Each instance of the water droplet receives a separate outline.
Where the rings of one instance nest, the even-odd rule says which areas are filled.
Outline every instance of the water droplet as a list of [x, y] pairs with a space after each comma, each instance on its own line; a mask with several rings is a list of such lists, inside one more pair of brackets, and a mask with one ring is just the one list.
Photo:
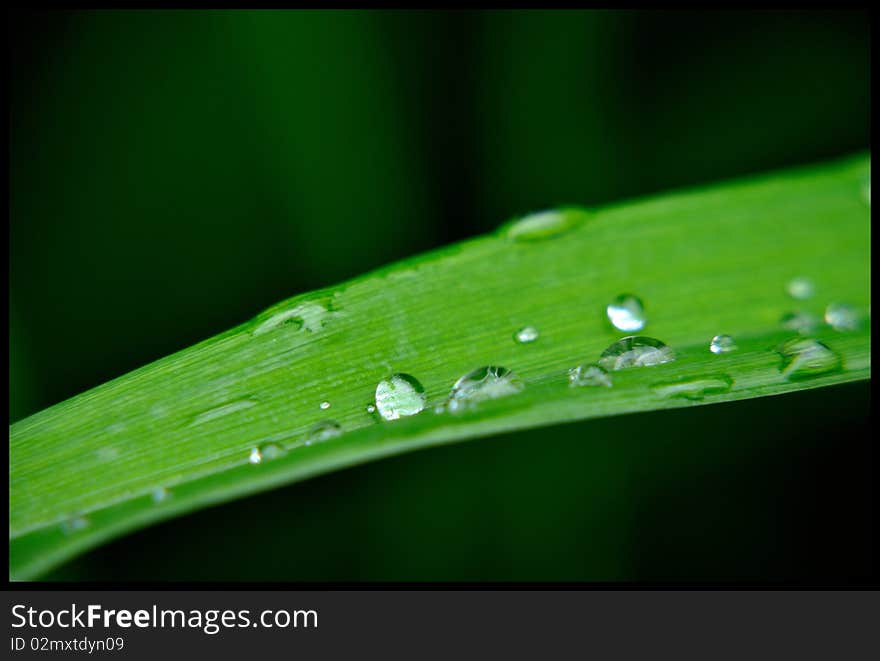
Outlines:
[[367, 413], [372, 414], [376, 413], [376, 408], [374, 404], [367, 404], [366, 409]]
[[195, 417], [189, 426], [196, 426], [231, 414], [240, 411], [253, 407], [258, 403], [255, 400], [249, 399], [237, 401], [222, 405], [201, 413]]
[[514, 338], [516, 342], [521, 344], [534, 342], [539, 336], [539, 331], [534, 327], [530, 326], [526, 326], [515, 333]]
[[640, 331], [644, 328], [646, 321], [643, 305], [639, 298], [630, 294], [623, 294], [618, 296], [608, 304], [606, 311], [609, 320], [616, 329], [626, 332]]
[[701, 400], [707, 395], [723, 393], [729, 391], [734, 381], [726, 375], [710, 375], [704, 376], [683, 378], [676, 381], [656, 384], [651, 387], [657, 394], [664, 397], [681, 398], [692, 400]]
[[256, 465], [261, 463], [263, 459], [262, 453], [259, 448], [252, 448], [249, 455], [248, 459], [249, 463]]
[[506, 368], [497, 366], [486, 366], [474, 370], [464, 375], [456, 381], [449, 395], [448, 404], [449, 410], [458, 410], [464, 406], [482, 401], [500, 398], [521, 392], [525, 386], [518, 376]]
[[266, 460], [269, 461], [285, 455], [287, 451], [281, 446], [274, 443], [269, 443], [260, 446], [259, 450], [262, 460]]
[[731, 352], [736, 350], [737, 346], [733, 338], [728, 335], [715, 335], [710, 342], [710, 351], [714, 354], [719, 354]]
[[780, 321], [783, 328], [803, 334], [809, 334], [815, 331], [822, 321], [815, 315], [807, 312], [798, 311], [796, 312], [789, 312], [783, 315]]
[[602, 353], [598, 362], [600, 366], [612, 371], [630, 368], [661, 365], [675, 360], [675, 352], [664, 343], [654, 338], [643, 336], [629, 336], [620, 339], [612, 344]]
[[85, 516], [79, 515], [75, 515], [61, 523], [61, 529], [66, 534], [71, 534], [83, 530], [89, 526], [89, 521]]
[[169, 490], [163, 487], [155, 488], [151, 493], [151, 497], [154, 503], [159, 503], [163, 502], [169, 498], [170, 494]]
[[560, 235], [568, 231], [591, 214], [588, 210], [572, 207], [538, 212], [524, 216], [509, 223], [502, 227], [502, 233], [510, 239], [517, 241], [529, 241], [540, 240]]
[[862, 196], [867, 205], [870, 207], [871, 203], [871, 185], [870, 176], [869, 174], [866, 180], [862, 186]]
[[385, 420], [395, 420], [401, 417], [414, 415], [422, 411], [426, 404], [426, 398], [423, 387], [415, 377], [407, 374], [394, 374], [390, 378], [381, 380], [376, 388], [375, 397], [375, 404], [380, 416]]
[[826, 323], [836, 330], [841, 331], [850, 331], [857, 330], [860, 326], [860, 316], [855, 307], [844, 303], [832, 303], [827, 306], [824, 317]]
[[319, 409], [325, 410], [330, 409], [331, 405], [329, 401], [322, 401], [319, 405]]
[[804, 300], [811, 298], [813, 296], [815, 289], [814, 283], [808, 277], [800, 276], [791, 279], [786, 286], [786, 291], [793, 299]]
[[253, 335], [260, 335], [283, 327], [295, 331], [303, 330], [310, 333], [318, 332], [323, 327], [331, 313], [328, 307], [317, 302], [312, 301], [299, 304], [291, 308], [285, 308], [285, 304], [271, 308], [260, 315], [254, 320], [258, 324], [252, 332]]
[[335, 438], [341, 434], [341, 426], [336, 422], [332, 420], [327, 420], [318, 423], [311, 428], [304, 445], [309, 445]]
[[612, 387], [612, 381], [611, 376], [606, 369], [598, 365], [582, 365], [569, 370], [568, 375], [569, 384], [574, 387], [593, 386]]
[[842, 366], [842, 360], [839, 355], [823, 343], [812, 338], [793, 338], [782, 344], [777, 351], [781, 354], [783, 361], [781, 368], [782, 373], [788, 380], [796, 380], [808, 378], [840, 370]]

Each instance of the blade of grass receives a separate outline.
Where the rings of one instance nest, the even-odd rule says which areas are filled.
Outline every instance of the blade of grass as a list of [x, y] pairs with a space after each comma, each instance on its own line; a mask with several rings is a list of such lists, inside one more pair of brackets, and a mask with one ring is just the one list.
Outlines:
[[[404, 261], [336, 287], [290, 299], [232, 330], [47, 409], [10, 427], [10, 577], [30, 579], [76, 554], [130, 530], [202, 507], [353, 464], [422, 447], [585, 418], [743, 399], [870, 378], [870, 250], [869, 157], [863, 157], [590, 211], [571, 209], [561, 212], [562, 224], [521, 236], [522, 225]], [[595, 359], [620, 336], [603, 315], [608, 300], [629, 291], [645, 301], [648, 323], [643, 333], [667, 342], [678, 354], [674, 363], [613, 373], [613, 388], [569, 388], [566, 369]], [[799, 309], [819, 316], [832, 300], [851, 304], [866, 315], [858, 328], [844, 333], [822, 325], [814, 334], [842, 357], [842, 369], [800, 380], [785, 379], [775, 347], [794, 335], [779, 324], [783, 314]], [[484, 365], [502, 365], [515, 371], [526, 383], [524, 392], [459, 412], [433, 413], [459, 375]], [[379, 380], [399, 371], [414, 375], [424, 384], [429, 406], [421, 415], [381, 423], [366, 411]], [[681, 397], [677, 382], [698, 379], [731, 383], [730, 388], [710, 388], [702, 399]], [[815, 294], [807, 300], [793, 301], [784, 290], [787, 281], [803, 274], [815, 283]], [[709, 351], [710, 338], [719, 333], [732, 334], [739, 349], [718, 356]], [[342, 433], [310, 444], [314, 426], [333, 420]], [[518, 345], [512, 335], [527, 324], [540, 330], [538, 341]], [[262, 449], [262, 462], [252, 465], [253, 448]]]

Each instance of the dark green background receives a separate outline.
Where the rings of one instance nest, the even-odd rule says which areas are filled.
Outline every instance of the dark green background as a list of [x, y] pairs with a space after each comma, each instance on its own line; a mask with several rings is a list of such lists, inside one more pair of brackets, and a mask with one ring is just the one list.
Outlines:
[[[870, 147], [869, 17], [867, 13], [436, 12], [56, 12], [10, 14], [10, 420], [17, 419], [237, 324], [285, 297], [342, 280], [405, 256], [490, 230], [514, 214], [564, 203], [591, 205], [830, 158]], [[431, 450], [344, 471], [196, 514], [137, 533], [73, 562], [52, 575], [63, 579], [574, 580], [874, 580], [871, 447], [868, 440], [868, 383], [770, 399], [581, 423]]]

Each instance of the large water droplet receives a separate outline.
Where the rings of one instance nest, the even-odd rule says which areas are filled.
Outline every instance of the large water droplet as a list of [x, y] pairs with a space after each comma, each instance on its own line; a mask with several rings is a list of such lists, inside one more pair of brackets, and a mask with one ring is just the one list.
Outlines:
[[821, 320], [816, 315], [806, 312], [798, 311], [796, 312], [789, 312], [783, 315], [780, 321], [783, 328], [803, 334], [811, 334], [819, 327]]
[[452, 411], [460, 409], [465, 406], [482, 401], [500, 398], [521, 392], [525, 386], [518, 376], [506, 368], [498, 366], [486, 366], [474, 370], [464, 375], [456, 381], [450, 393], [448, 401], [448, 408]]
[[606, 310], [608, 318], [612, 325], [619, 330], [626, 332], [632, 332], [642, 330], [646, 322], [646, 318], [642, 302], [638, 297], [630, 294], [621, 294], [608, 304]]
[[611, 376], [606, 369], [598, 365], [581, 365], [569, 370], [568, 375], [569, 384], [574, 387], [593, 386], [612, 387], [612, 381]]
[[809, 299], [813, 296], [815, 289], [814, 283], [809, 278], [802, 276], [794, 277], [787, 283], [786, 288], [787, 293], [794, 299], [803, 300]]
[[692, 400], [701, 400], [707, 395], [723, 393], [729, 391], [734, 382], [728, 375], [709, 375], [707, 376], [689, 377], [670, 382], [656, 384], [651, 387], [657, 394], [664, 397], [681, 398]]
[[418, 380], [411, 375], [399, 373], [379, 382], [376, 388], [375, 397], [376, 407], [380, 416], [385, 420], [395, 420], [401, 417], [414, 415], [422, 411], [426, 405], [426, 397], [424, 389]]
[[335, 438], [341, 434], [341, 426], [336, 422], [332, 420], [326, 420], [318, 423], [312, 427], [306, 438], [305, 445], [309, 445]]
[[719, 354], [731, 352], [736, 350], [737, 346], [733, 338], [728, 335], [715, 335], [710, 342], [710, 351], [714, 354]]
[[675, 352], [661, 341], [650, 337], [642, 336], [629, 336], [620, 339], [612, 344], [602, 353], [598, 362], [605, 369], [613, 371], [630, 368], [661, 365], [675, 360]]
[[539, 332], [534, 326], [526, 326], [515, 333], [514, 338], [516, 342], [521, 344], [534, 342], [539, 336]]
[[860, 326], [861, 318], [859, 313], [855, 307], [844, 303], [832, 303], [827, 306], [824, 317], [826, 323], [836, 330], [841, 331], [850, 331], [857, 330]]
[[782, 344], [778, 350], [783, 359], [781, 370], [782, 374], [789, 380], [797, 380], [822, 375], [842, 369], [842, 360], [839, 355], [822, 342], [812, 338], [793, 338]]
[[590, 212], [584, 209], [570, 207], [556, 210], [548, 210], [531, 214], [515, 220], [505, 225], [501, 230], [504, 235], [511, 239], [518, 241], [531, 241], [544, 239], [557, 236], [566, 232], [590, 215]]

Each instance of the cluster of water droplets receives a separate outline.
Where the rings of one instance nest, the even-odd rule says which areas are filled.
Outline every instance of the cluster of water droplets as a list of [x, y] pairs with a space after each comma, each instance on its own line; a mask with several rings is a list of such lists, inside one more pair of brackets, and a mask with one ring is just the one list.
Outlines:
[[[605, 307], [605, 315], [612, 328], [628, 335], [616, 339], [592, 362], [577, 365], [566, 372], [570, 387], [612, 388], [615, 371], [658, 366], [676, 361], [677, 353], [661, 340], [641, 334], [648, 322], [643, 299], [632, 293], [622, 293], [613, 297]], [[783, 358], [782, 373], [788, 379], [806, 378], [842, 368], [842, 362], [838, 354], [823, 343], [811, 337], [823, 324], [841, 333], [861, 328], [863, 317], [852, 305], [835, 302], [828, 305], [821, 316], [807, 310], [796, 309], [785, 312], [779, 321], [782, 327], [799, 335], [776, 348]], [[444, 401], [434, 406], [435, 413], [455, 412], [492, 400], [520, 393], [525, 389], [525, 382], [507, 367], [491, 365], [474, 369], [456, 380]], [[376, 386], [373, 401], [365, 406], [366, 413], [378, 420], [390, 422], [419, 414], [429, 406], [426, 390], [415, 376], [400, 372], [381, 379]], [[544, 211], [521, 217], [501, 228], [501, 235], [514, 242], [532, 242], [554, 237], [574, 229], [592, 214], [588, 210], [571, 208]], [[259, 317], [252, 333], [258, 335], [286, 327], [299, 332], [318, 333], [332, 314], [330, 307], [316, 302], [305, 302], [292, 307], [270, 310]], [[651, 389], [660, 396], [698, 400], [708, 395], [726, 393], [734, 382], [727, 374], [709, 374], [652, 384]], [[789, 279], [784, 288], [793, 301], [806, 302], [813, 298], [817, 287], [809, 277], [799, 276]], [[332, 419], [316, 423], [299, 445], [310, 445], [341, 435], [342, 427]], [[259, 464], [285, 454], [287, 450], [282, 446], [271, 443], [252, 448], [248, 457], [250, 463]], [[721, 356], [738, 350], [737, 342], [730, 334], [718, 333], [708, 340], [710, 354]], [[222, 406], [202, 414], [196, 422], [203, 422], [249, 407], [252, 399]], [[536, 326], [526, 325], [512, 333], [515, 344], [530, 345], [542, 336]], [[868, 180], [862, 190], [865, 201], [870, 205], [870, 184]], [[328, 410], [332, 404], [326, 400], [319, 403], [320, 410]]]
[[[867, 315], [851, 304], [838, 301], [829, 302], [821, 315], [807, 310], [799, 309], [787, 312], [780, 318], [780, 323], [784, 329], [795, 332], [800, 336], [787, 340], [776, 349], [782, 358], [781, 373], [788, 379], [793, 380], [804, 379], [835, 372], [843, 369], [843, 361], [840, 355], [825, 343], [814, 337], [823, 325], [842, 333], [857, 331], [861, 329]], [[797, 276], [786, 283], [786, 291], [791, 298], [800, 301], [806, 302], [813, 298], [816, 291], [813, 281], [804, 276]], [[869, 196], [866, 201], [870, 204]]]
[[[846, 303], [832, 301], [821, 316], [801, 309], [785, 312], [779, 321], [782, 327], [799, 335], [784, 342], [775, 349], [782, 358], [781, 373], [786, 379], [805, 379], [843, 369], [842, 357], [826, 344], [810, 336], [824, 324], [841, 333], [860, 329], [865, 316], [856, 308]], [[676, 352], [660, 340], [646, 335], [628, 335], [612, 342], [596, 360], [570, 368], [566, 373], [570, 387], [613, 388], [613, 371], [659, 366], [677, 360]], [[489, 365], [467, 372], [455, 381], [445, 401], [434, 407], [435, 413], [454, 412], [474, 407], [480, 403], [517, 394], [525, 390], [525, 382], [507, 367]], [[425, 389], [416, 377], [405, 373], [396, 373], [377, 382], [374, 400], [365, 407], [366, 413], [387, 422], [417, 415], [426, 409], [428, 400]], [[311, 301], [290, 307], [278, 306], [255, 318], [250, 334], [257, 336], [281, 329], [307, 334], [319, 332], [335, 313], [329, 305]], [[531, 242], [553, 237], [573, 229], [591, 214], [583, 209], [563, 209], [542, 212], [523, 217], [502, 228], [502, 234], [512, 241]], [[727, 374], [709, 374], [681, 378], [653, 384], [651, 390], [662, 397], [696, 400], [730, 391], [734, 381]], [[249, 449], [247, 459], [250, 464], [258, 465], [285, 456], [291, 448], [324, 442], [342, 435], [342, 426], [334, 420], [323, 420], [312, 426], [301, 441], [287, 446], [274, 442], [263, 443]], [[625, 333], [637, 333], [645, 328], [648, 320], [642, 299], [631, 293], [622, 293], [612, 298], [604, 308], [612, 328]], [[252, 397], [218, 405], [195, 416], [190, 425], [200, 425], [255, 406], [258, 402]], [[817, 287], [809, 277], [797, 276], [786, 282], [785, 289], [791, 300], [805, 302], [813, 298]], [[738, 347], [732, 336], [722, 333], [713, 336], [707, 345], [712, 354], [721, 355], [736, 351]], [[522, 345], [534, 343], [542, 336], [536, 326], [526, 325], [513, 332], [513, 341]], [[63, 533], [72, 534], [89, 528], [90, 520], [76, 513], [60, 524]], [[167, 487], [157, 487], [148, 494], [155, 505], [166, 502], [173, 495]], [[870, 207], [870, 179], [862, 188], [864, 200]], [[324, 412], [332, 406], [325, 399], [317, 407]]]
[[[809, 337], [823, 322], [837, 331], [851, 331], [860, 328], [861, 316], [853, 306], [833, 302], [825, 310], [824, 317], [800, 310], [788, 312], [781, 318], [781, 327], [807, 337], [797, 337], [776, 348], [784, 360], [781, 369], [784, 378], [801, 379], [841, 369], [842, 362], [839, 356], [825, 344]], [[676, 361], [676, 352], [661, 340], [645, 335], [627, 335], [612, 342], [594, 361], [575, 366], [566, 372], [570, 387], [613, 388], [613, 371], [653, 367]], [[467, 372], [454, 383], [446, 399], [434, 407], [434, 413], [454, 412], [471, 408], [482, 402], [517, 394], [525, 389], [525, 382], [507, 367], [489, 365]], [[414, 375], [395, 372], [377, 383], [373, 401], [366, 406], [366, 413], [382, 421], [390, 422], [419, 414], [429, 406], [426, 390]], [[695, 400], [728, 392], [735, 381], [725, 374], [709, 374], [681, 378], [653, 384], [651, 390], [661, 397]], [[572, 227], [575, 219], [560, 212], [545, 212], [525, 217], [504, 230], [509, 239], [531, 241], [553, 236]], [[636, 333], [644, 329], [648, 322], [643, 299], [631, 293], [623, 293], [612, 298], [605, 307], [606, 318], [614, 329], [627, 333]], [[314, 308], [299, 306], [292, 311], [279, 313], [262, 324], [256, 331], [265, 332], [290, 322], [312, 331], [319, 329], [325, 314]], [[332, 419], [316, 423], [299, 445], [309, 445], [332, 439], [341, 434], [342, 427]], [[793, 300], [806, 301], [814, 296], [816, 287], [810, 278], [799, 276], [786, 283], [786, 291]], [[257, 465], [286, 454], [287, 450], [280, 445], [268, 444], [250, 449], [249, 462]], [[709, 340], [708, 349], [714, 355], [724, 355], [739, 350], [732, 335], [718, 333]], [[527, 324], [513, 333], [513, 342], [523, 345], [534, 343], [541, 335], [537, 327]], [[239, 402], [202, 415], [202, 422], [248, 406]], [[318, 405], [321, 410], [328, 410], [332, 404], [325, 400]]]

